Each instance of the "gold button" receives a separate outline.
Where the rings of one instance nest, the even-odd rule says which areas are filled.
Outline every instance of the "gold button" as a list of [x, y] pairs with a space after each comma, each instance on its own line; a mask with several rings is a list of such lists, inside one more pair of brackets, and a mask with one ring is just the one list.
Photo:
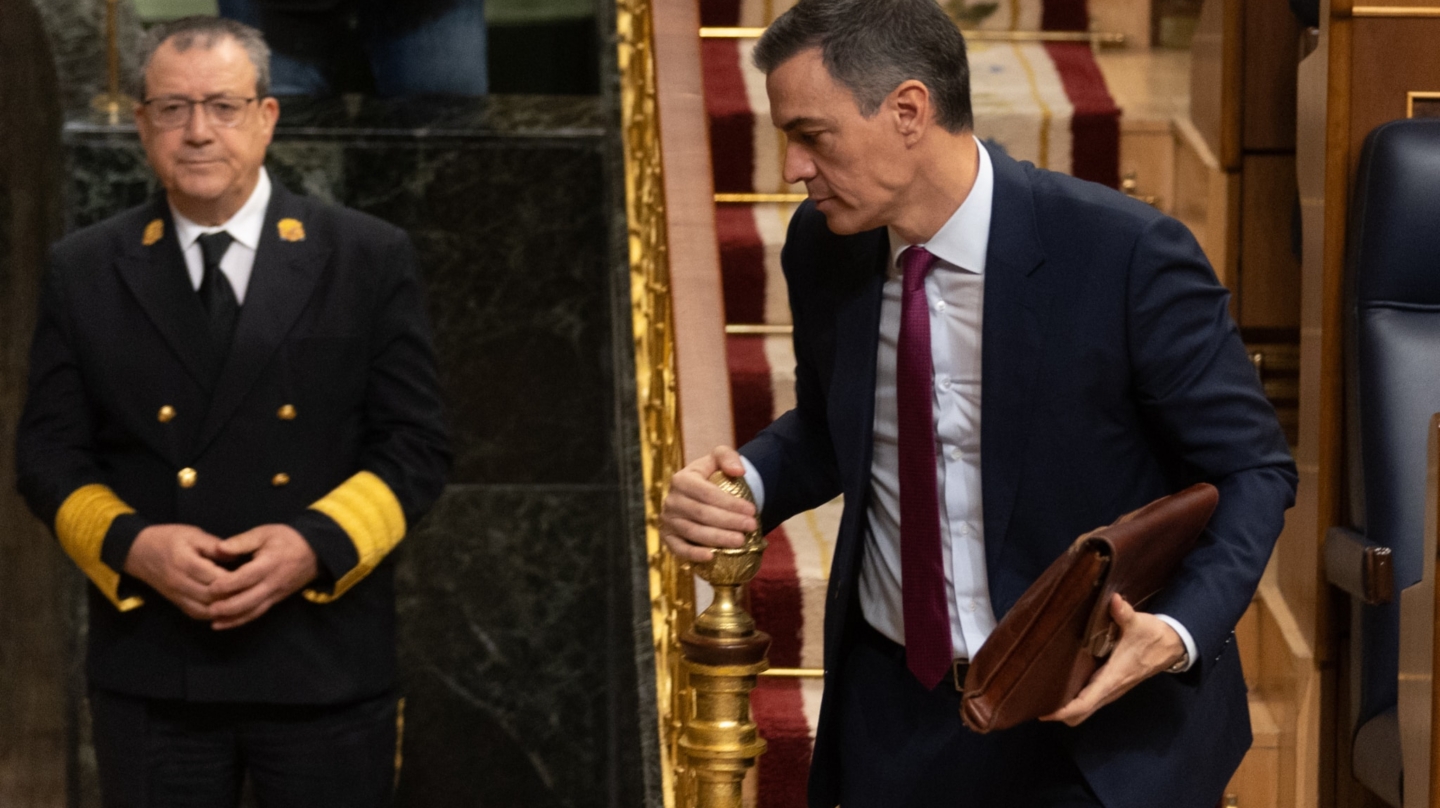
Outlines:
[[192, 468], [184, 468], [178, 472], [177, 476], [178, 482], [181, 488], [188, 489], [194, 487], [197, 481], [198, 474], [196, 470]]
[[297, 416], [297, 410], [292, 404], [286, 404], [279, 408], [277, 415], [280, 420], [290, 421], [295, 419]]
[[169, 405], [165, 405], [160, 408], [156, 419], [161, 423], [168, 423], [174, 419], [177, 414], [175, 408]]
[[277, 487], [281, 487], [289, 484], [290, 478], [288, 474], [281, 472], [283, 473], [277, 473], [272, 479], [272, 486]]

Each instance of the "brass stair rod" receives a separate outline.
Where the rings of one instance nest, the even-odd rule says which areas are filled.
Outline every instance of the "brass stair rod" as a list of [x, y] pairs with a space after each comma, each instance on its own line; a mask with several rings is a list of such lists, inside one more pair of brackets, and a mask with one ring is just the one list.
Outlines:
[[[680, 639], [691, 692], [691, 708], [684, 717], [679, 745], [687, 757], [694, 782], [695, 808], [741, 808], [743, 777], [767, 747], [751, 715], [750, 696], [759, 674], [768, 668], [767, 655], [771, 637], [755, 628], [754, 620], [741, 605], [741, 588], [757, 575], [767, 543], [758, 530], [749, 533], [742, 548], [716, 550], [711, 561], [695, 565], [696, 573], [714, 587], [715, 599]], [[727, 492], [754, 503], [753, 495], [743, 479], [733, 479], [718, 471], [710, 480]]]
[[107, 89], [93, 98], [91, 104], [93, 109], [107, 115], [108, 123], [113, 126], [119, 124], [121, 112], [135, 102], [121, 91], [120, 82], [120, 62], [118, 42], [118, 0], [106, 0], [106, 43], [107, 65]]

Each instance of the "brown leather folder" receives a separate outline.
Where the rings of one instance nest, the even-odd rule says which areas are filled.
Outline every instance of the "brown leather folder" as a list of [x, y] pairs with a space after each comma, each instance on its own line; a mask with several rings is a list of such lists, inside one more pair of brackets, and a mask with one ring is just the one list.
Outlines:
[[1084, 534], [1035, 581], [1010, 610], [972, 660], [965, 682], [961, 713], [967, 726], [979, 733], [1008, 728], [1055, 711], [1073, 699], [1112, 650], [1118, 638], [1118, 628], [1110, 614], [1111, 594], [1118, 593], [1137, 609], [1162, 588], [1197, 541], [1219, 499], [1215, 487], [1202, 483], [1162, 498], [1119, 518], [1112, 524]]

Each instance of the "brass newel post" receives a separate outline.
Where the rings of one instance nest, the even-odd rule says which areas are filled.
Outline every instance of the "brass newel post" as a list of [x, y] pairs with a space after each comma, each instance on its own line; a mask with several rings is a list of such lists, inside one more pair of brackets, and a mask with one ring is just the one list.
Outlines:
[[[687, 718], [679, 743], [688, 758], [695, 781], [696, 808], [741, 808], [743, 776], [767, 747], [751, 717], [750, 696], [759, 674], [768, 668], [767, 653], [771, 637], [757, 630], [753, 619], [740, 604], [740, 589], [757, 575], [766, 543], [758, 530], [748, 534], [743, 548], [717, 550], [712, 561], [696, 565], [696, 572], [714, 587], [714, 601], [680, 639], [693, 697], [693, 708]], [[718, 473], [710, 480], [729, 493], [754, 502], [747, 483]]]

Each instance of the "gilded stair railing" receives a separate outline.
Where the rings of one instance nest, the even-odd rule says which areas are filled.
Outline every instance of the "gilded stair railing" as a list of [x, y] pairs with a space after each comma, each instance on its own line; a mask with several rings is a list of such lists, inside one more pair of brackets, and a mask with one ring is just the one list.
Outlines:
[[646, 539], [656, 675], [661, 784], [666, 808], [691, 805], [684, 787], [689, 781], [678, 744], [683, 716], [689, 704], [678, 639], [689, 627], [694, 611], [693, 581], [680, 562], [664, 550], [659, 535], [659, 517], [669, 480], [682, 466], [666, 222], [666, 209], [656, 90], [653, 18], [650, 0], [617, 0], [617, 31], [626, 176], [626, 194], [635, 364], [646, 514]]
[[[694, 588], [692, 570], [664, 550], [660, 538], [660, 512], [671, 478], [683, 465], [676, 377], [674, 328], [654, 46], [652, 0], [617, 0], [618, 63], [620, 71], [632, 309], [652, 618], [663, 797], [666, 808], [740, 808], [740, 781], [765, 746], [750, 718], [749, 694], [764, 667], [769, 638], [754, 631], [753, 621], [740, 607], [739, 588], [756, 573], [764, 541], [755, 533], [740, 550], [721, 552], [699, 572], [716, 587], [716, 600], [698, 622], [694, 618]], [[750, 494], [742, 481], [722, 480], [718, 483], [740, 496]]]

